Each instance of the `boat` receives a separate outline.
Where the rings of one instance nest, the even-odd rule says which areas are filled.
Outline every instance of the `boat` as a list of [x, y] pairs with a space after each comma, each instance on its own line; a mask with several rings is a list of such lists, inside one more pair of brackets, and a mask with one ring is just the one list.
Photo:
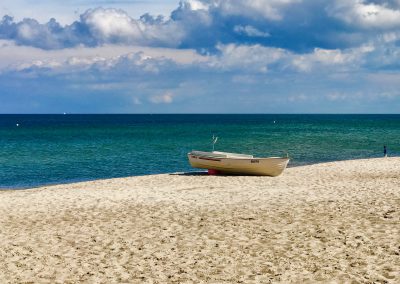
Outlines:
[[188, 158], [191, 165], [193, 168], [207, 169], [213, 173], [233, 174], [240, 175], [249, 175], [272, 176], [274, 177], [280, 175], [285, 169], [289, 161], [289, 157], [278, 157], [258, 158], [251, 155], [233, 153], [214, 151], [210, 152], [196, 151], [192, 151], [188, 153]]

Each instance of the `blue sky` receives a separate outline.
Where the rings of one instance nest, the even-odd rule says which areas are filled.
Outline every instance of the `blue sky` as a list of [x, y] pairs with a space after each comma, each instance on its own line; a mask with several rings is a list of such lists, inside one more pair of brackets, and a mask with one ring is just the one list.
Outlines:
[[377, 0], [224, 0], [148, 1], [88, 1], [82, 0], [64, 1], [2, 0], [0, 6], [0, 113], [264, 113], [398, 113], [400, 109], [400, 0], [381, 1]]

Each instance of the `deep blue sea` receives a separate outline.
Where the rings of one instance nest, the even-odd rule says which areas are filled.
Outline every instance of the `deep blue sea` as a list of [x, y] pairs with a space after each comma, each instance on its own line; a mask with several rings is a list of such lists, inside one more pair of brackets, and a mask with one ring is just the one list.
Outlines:
[[160, 115], [66, 115], [0, 115], [0, 188], [22, 188], [50, 184], [150, 174], [193, 171], [188, 163], [186, 154], [193, 149], [208, 151], [212, 149], [211, 138], [213, 134], [219, 137], [215, 150], [253, 154], [259, 156], [276, 156], [289, 154], [291, 158], [290, 166], [340, 160], [379, 157], [383, 155], [383, 145], [387, 146], [390, 156], [400, 156], [400, 115]]

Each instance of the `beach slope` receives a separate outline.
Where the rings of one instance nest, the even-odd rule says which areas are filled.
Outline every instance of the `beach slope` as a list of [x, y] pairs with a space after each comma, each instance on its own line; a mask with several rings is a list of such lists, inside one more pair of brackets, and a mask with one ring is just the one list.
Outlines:
[[199, 174], [171, 174], [124, 178], [0, 192], [0, 283], [183, 283], [314, 283], [318, 281], [344, 283], [400, 283], [400, 158], [345, 161], [290, 168], [278, 177], [226, 176], [210, 176]]

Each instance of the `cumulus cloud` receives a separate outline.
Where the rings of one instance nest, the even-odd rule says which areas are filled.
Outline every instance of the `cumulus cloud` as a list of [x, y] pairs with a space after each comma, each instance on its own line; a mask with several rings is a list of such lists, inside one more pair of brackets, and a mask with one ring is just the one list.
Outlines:
[[400, 28], [400, 6], [398, 2], [390, 1], [376, 1], [354, 0], [337, 0], [332, 6], [329, 12], [331, 15], [341, 20], [350, 25], [355, 25], [365, 29], [374, 28], [381, 29]]
[[266, 47], [259, 45], [241, 45], [230, 44], [226, 45], [218, 45], [219, 55], [211, 57], [207, 61], [210, 68], [227, 71], [243, 71], [247, 74], [252, 73], [256, 73], [265, 74], [273, 72], [295, 72], [304, 73], [317, 72], [321, 73], [359, 71], [365, 68], [388, 69], [393, 62], [398, 62], [400, 48], [393, 48], [392, 54], [388, 54], [388, 46], [384, 47], [380, 46], [368, 45], [343, 50], [337, 49], [336, 50], [316, 48], [308, 53], [296, 53], [280, 48]]
[[54, 18], [43, 24], [34, 19], [15, 20], [7, 15], [0, 22], [0, 84], [2, 88], [0, 111], [7, 109], [19, 109], [14, 98], [20, 96], [26, 111], [54, 110], [59, 105], [81, 106], [83, 111], [148, 112], [199, 112], [199, 109], [214, 112], [298, 112], [329, 111], [329, 104], [347, 107], [352, 100], [359, 102], [368, 98], [372, 110], [378, 98], [383, 102], [390, 100], [390, 108], [400, 107], [398, 93], [398, 71], [400, 67], [400, 34], [397, 21], [400, 6], [398, 1], [360, 0], [343, 1], [251, 0], [185, 0], [167, 17], [145, 14], [136, 20], [122, 10], [98, 8], [87, 10], [73, 23], [63, 26]]
[[[63, 111], [74, 112], [208, 112], [295, 112], [332, 111], [329, 104], [333, 103], [337, 104], [336, 112], [341, 112], [340, 106], [350, 107], [349, 102], [355, 107], [360, 100], [367, 106], [360, 111], [372, 110], [377, 104], [376, 98], [379, 96], [378, 104], [383, 105], [390, 100], [389, 110], [395, 109], [399, 97], [393, 95], [398, 87], [398, 74], [387, 75], [385, 70], [378, 71], [380, 76], [365, 71], [366, 61], [377, 50], [371, 48], [344, 50], [324, 50], [318, 49], [306, 54], [298, 54], [282, 49], [265, 47], [258, 45], [219, 45], [219, 54], [212, 56], [203, 56], [203, 60], [183, 63], [141, 51], [114, 56], [79, 56], [52, 58], [43, 58], [6, 68], [0, 75], [0, 84], [2, 88], [0, 111], [35, 112]], [[12, 106], [17, 97], [20, 93], [20, 104]], [[300, 68], [298, 62], [304, 64], [308, 63], [307, 68]], [[372, 103], [365, 104], [365, 97]]]
[[312, 53], [295, 56], [293, 56], [292, 63], [294, 67], [300, 71], [310, 72], [316, 70], [314, 69], [319, 69], [320, 71], [336, 69], [337, 70], [351, 70], [358, 69], [362, 63], [363, 55], [371, 51], [367, 48], [363, 48], [351, 49], [343, 51], [339, 50], [329, 50], [316, 48]]
[[124, 73], [123, 77], [131, 76], [140, 73], [142, 76], [143, 74], [152, 75], [158, 74], [161, 70], [165, 71], [172, 66], [176, 67], [177, 63], [169, 59], [163, 58], [154, 58], [142, 52], [136, 52], [109, 58], [99, 56], [83, 57], [70, 57], [66, 59], [57, 60], [55, 59], [49, 59], [35, 60], [9, 66], [6, 70], [8, 72], [12, 72], [16, 71], [21, 72], [47, 73], [51, 72], [53, 75], [66, 74], [76, 74], [84, 72], [89, 72], [101, 74], [108, 76], [111, 75], [117, 77]]
[[133, 42], [142, 40], [143, 38], [142, 32], [139, 26], [138, 22], [129, 17], [125, 12], [121, 10], [111, 9], [96, 9], [94, 10], [89, 10], [81, 16], [81, 21], [88, 29], [92, 36], [100, 41], [109, 42], [119, 42], [124, 40], [129, 39]]
[[66, 66], [89, 66], [94, 62], [102, 60], [113, 60], [116, 58], [123, 58], [128, 54], [143, 54], [149, 58], [158, 59], [164, 59], [184, 65], [204, 62], [208, 60], [207, 56], [203, 56], [197, 53], [193, 50], [173, 49], [167, 48], [137, 47], [115, 45], [105, 45], [98, 47], [78, 47], [65, 49], [49, 50], [45, 50], [38, 48], [27, 46], [18, 46], [12, 41], [0, 40], [0, 73], [8, 70], [22, 70], [34, 65], [38, 66], [37, 62], [42, 62], [41, 66], [45, 66], [51, 64], [61, 67]]
[[295, 52], [308, 53], [316, 48], [327, 49], [340, 49], [360, 46], [385, 34], [389, 39], [391, 34], [398, 32], [400, 24], [400, 6], [397, 1], [337, 0], [327, 2], [316, 0], [303, 1], [297, 0], [234, 0], [187, 0], [181, 2], [168, 18], [146, 14], [138, 19], [134, 19], [122, 10], [109, 8], [90, 9], [83, 13], [78, 20], [68, 25], [62, 25], [55, 19], [51, 19], [46, 23], [40, 23], [34, 19], [27, 19], [17, 22], [7, 15], [0, 22], [0, 39], [14, 40], [17, 44], [37, 47], [49, 50], [85, 46], [93, 47], [108, 44], [114, 44], [134, 46], [164, 47], [184, 49], [194, 49], [203, 53], [215, 53], [217, 44], [257, 44], [268, 47], [282, 48]]
[[112, 9], [95, 8], [97, 9], [90, 9], [80, 16], [80, 20], [75, 22], [70, 25], [62, 26], [54, 19], [42, 25], [37, 21], [33, 19], [25, 19], [19, 22], [14, 22], [12, 17], [4, 16], [0, 23], [0, 38], [13, 40], [20, 45], [28, 45], [45, 49], [58, 49], [72, 47], [81, 45], [88, 46], [96, 46], [113, 43], [116, 44], [169, 47], [178, 45], [182, 34], [180, 27], [176, 25], [171, 21], [158, 20], [148, 16], [138, 20], [133, 19], [122, 10]]
[[[212, 56], [199, 54], [192, 50], [145, 48], [138, 48], [134, 49], [111, 45], [95, 48], [85, 48], [81, 47], [72, 49], [49, 51], [28, 47], [18, 46], [8, 42], [0, 42], [0, 72], [18, 71], [43, 70], [59, 73], [73, 73], [78, 71], [89, 70], [99, 72], [110, 72], [118, 74], [134, 74], [138, 72], [152, 74], [175, 72], [179, 70], [198, 70], [198, 72], [228, 72], [235, 73], [241, 78], [251, 74], [264, 74], [284, 72], [297, 73], [313, 73], [358, 72], [365, 69], [374, 70], [395, 70], [400, 68], [400, 48], [393, 43], [384, 45], [368, 45], [342, 50], [323, 49], [317, 48], [308, 53], [296, 53], [284, 49], [254, 45], [219, 44], [217, 47], [218, 53]], [[14, 51], [14, 58], [9, 57], [10, 51]]]
[[180, 5], [186, 5], [190, 7], [190, 9], [194, 11], [199, 10], [208, 10], [210, 6], [207, 2], [196, 0], [188, 0], [180, 3], [182, 4]]

